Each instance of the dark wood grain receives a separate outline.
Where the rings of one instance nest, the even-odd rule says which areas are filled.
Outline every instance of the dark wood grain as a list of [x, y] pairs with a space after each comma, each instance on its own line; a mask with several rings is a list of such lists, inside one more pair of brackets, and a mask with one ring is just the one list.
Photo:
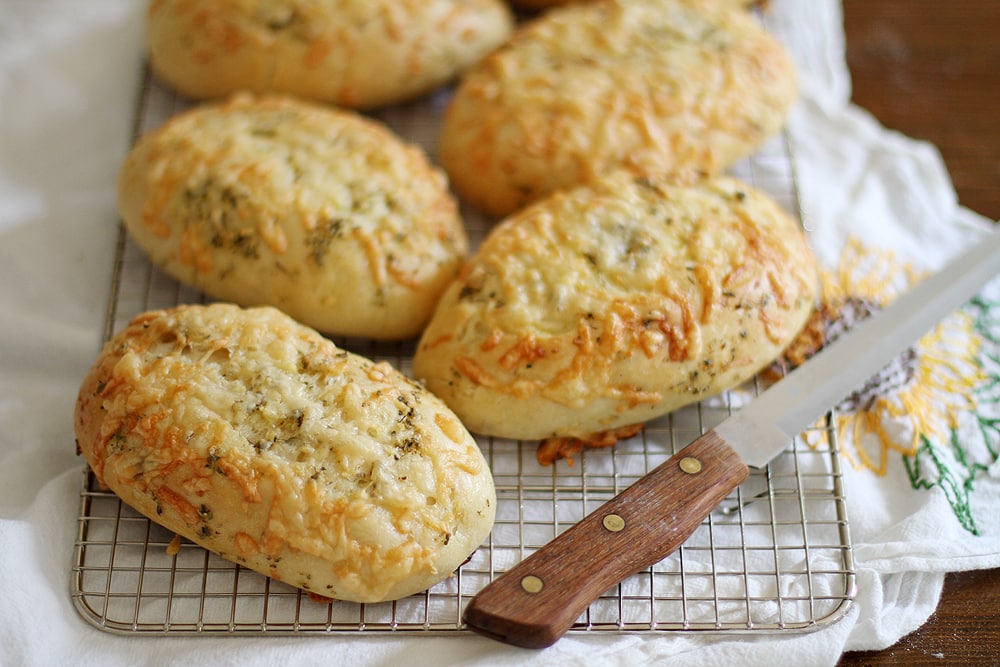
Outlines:
[[1000, 588], [1000, 570], [982, 570], [948, 574], [941, 603], [927, 624], [886, 650], [867, 652], [850, 652], [843, 655], [839, 663], [842, 667], [849, 666], [879, 667], [889, 665], [904, 665], [911, 667], [970, 665], [983, 666], [1000, 665]]
[[[994, 220], [1000, 217], [1000, 120], [1000, 0], [843, 0], [848, 64], [852, 74], [854, 102], [872, 112], [885, 126], [934, 143], [939, 149], [955, 185], [961, 204]], [[1000, 569], [948, 574], [941, 603], [928, 623], [885, 651], [845, 653], [839, 664], [846, 666], [1000, 665]]]
[[911, 136], [931, 141], [939, 147], [963, 205], [994, 220], [1000, 217], [1000, 87], [1000, 1], [985, 0], [843, 0], [848, 60], [852, 76], [855, 103], [870, 110], [883, 124]]
[[[625, 578], [661, 560], [678, 548], [722, 500], [749, 476], [747, 467], [721, 436], [709, 431], [520, 563], [478, 593], [463, 612], [467, 627], [497, 640], [527, 648], [545, 648], [559, 639], [594, 600]], [[535, 586], [527, 591], [521, 583], [530, 576]], [[615, 520], [606, 524], [608, 516]]]

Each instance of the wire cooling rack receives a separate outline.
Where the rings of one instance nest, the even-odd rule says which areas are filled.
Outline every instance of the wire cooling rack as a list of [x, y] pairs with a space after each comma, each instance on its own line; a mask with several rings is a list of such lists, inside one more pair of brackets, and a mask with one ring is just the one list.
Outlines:
[[[222, 559], [150, 522], [97, 484], [91, 472], [83, 471], [78, 528], [71, 579], [73, 603], [86, 620], [105, 631], [126, 634], [152, 634], [463, 633], [462, 611], [471, 598], [487, 584], [720, 421], [757, 391], [753, 383], [649, 423], [640, 434], [609, 449], [584, 450], [574, 460], [544, 467], [535, 460], [535, 444], [492, 438], [478, 439], [493, 472], [498, 498], [496, 522], [489, 538], [453, 576], [422, 594], [389, 603], [371, 604], [319, 601], [303, 592]], [[826, 429], [822, 448], [798, 438], [764, 470], [756, 470], [673, 555], [605, 592], [577, 621], [570, 633], [618, 632], [622, 633], [800, 631], [814, 630], [841, 618], [853, 602], [855, 582], [835, 429]], [[206, 300], [201, 293], [181, 285], [151, 265], [120, 226], [106, 321], [106, 339], [143, 311]], [[779, 136], [734, 170], [734, 174], [770, 193], [785, 209], [800, 213], [788, 141]], [[392, 108], [376, 116], [435, 157], [438, 120], [447, 97], [443, 94], [415, 104]], [[135, 135], [152, 130], [187, 105], [147, 74], [138, 103]], [[339, 345], [409, 372], [413, 345], [337, 339]], [[492, 224], [472, 211], [464, 212], [473, 246]]]

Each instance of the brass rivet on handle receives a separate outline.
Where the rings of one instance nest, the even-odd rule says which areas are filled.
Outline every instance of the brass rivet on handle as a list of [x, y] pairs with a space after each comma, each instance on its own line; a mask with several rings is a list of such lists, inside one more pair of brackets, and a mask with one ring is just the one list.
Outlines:
[[528, 593], [533, 594], [541, 592], [544, 586], [542, 579], [534, 575], [528, 575], [523, 577], [520, 583], [523, 590]]
[[696, 458], [688, 456], [681, 459], [679, 463], [679, 466], [682, 471], [689, 474], [696, 474], [702, 471], [702, 462]]
[[619, 532], [623, 530], [626, 524], [624, 518], [616, 514], [607, 514], [602, 521], [603, 525], [609, 532]]

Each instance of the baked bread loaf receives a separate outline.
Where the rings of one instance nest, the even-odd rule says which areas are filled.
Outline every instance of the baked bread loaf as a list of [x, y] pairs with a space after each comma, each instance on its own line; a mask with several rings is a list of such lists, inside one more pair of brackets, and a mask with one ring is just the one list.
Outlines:
[[818, 268], [800, 226], [767, 195], [726, 176], [686, 186], [662, 177], [642, 177], [619, 171], [586, 185], [558, 193], [519, 211], [493, 228], [456, 282], [446, 292], [416, 349], [412, 373], [450, 406], [472, 432], [519, 439], [575, 438], [600, 441], [620, 428], [644, 422], [742, 383], [776, 358], [805, 324], [819, 296]]
[[185, 96], [197, 99], [225, 97], [240, 91], [285, 93], [349, 108], [370, 108], [397, 103], [424, 94], [445, 83], [505, 41], [514, 27], [510, 11], [502, 0], [372, 0], [345, 2], [322, 0], [154, 0], [148, 11], [146, 36], [151, 67], [158, 76]]
[[390, 367], [347, 352], [271, 307], [243, 309], [225, 303], [206, 306], [184, 306], [142, 314], [108, 342], [81, 385], [74, 419], [78, 447], [100, 482], [149, 519], [229, 560], [320, 596], [359, 602], [378, 602], [417, 593], [448, 577], [481, 543], [491, 529], [496, 504], [491, 473], [473, 438], [440, 400]]
[[442, 291], [454, 278], [467, 252], [466, 233], [445, 177], [418, 146], [407, 144], [380, 124], [352, 112], [336, 110], [283, 97], [239, 95], [223, 103], [195, 107], [141, 138], [126, 157], [118, 178], [119, 211], [131, 235], [156, 264], [181, 281], [201, 289], [214, 298], [247, 306], [272, 305], [324, 333], [382, 339], [403, 339], [418, 336]]
[[[569, 4], [575, 2], [584, 2], [592, 0], [509, 0], [514, 7], [529, 9], [544, 9]], [[737, 7], [750, 7], [756, 5], [765, 5], [769, 0], [698, 0], [704, 3], [713, 3]]]
[[502, 216], [557, 189], [584, 182], [618, 167], [638, 173], [686, 172], [715, 175], [754, 151], [767, 138], [780, 129], [798, 92], [792, 61], [782, 46], [746, 11], [706, 0], [603, 0], [553, 9], [521, 27], [509, 42], [466, 72], [445, 113], [440, 141], [440, 160], [458, 194], [489, 215]]
[[510, 0], [510, 3], [515, 7], [520, 8], [537, 10], [538, 9], [545, 9], [575, 2], [586, 1], [584, 0]]

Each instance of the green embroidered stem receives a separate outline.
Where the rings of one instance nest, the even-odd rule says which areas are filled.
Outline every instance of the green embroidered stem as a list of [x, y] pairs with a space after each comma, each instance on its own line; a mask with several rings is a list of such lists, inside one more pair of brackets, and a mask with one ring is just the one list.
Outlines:
[[978, 313], [974, 326], [978, 333], [987, 341], [995, 345], [1000, 345], [1000, 315], [997, 307], [1000, 306], [1000, 301], [989, 301], [981, 296], [976, 296], [967, 305]]
[[[1000, 354], [985, 352], [980, 357], [981, 367], [992, 372], [988, 380], [975, 391], [976, 403], [979, 408], [976, 415], [983, 442], [993, 462], [1000, 458], [1000, 415], [1000, 387]], [[974, 329], [985, 343], [991, 344], [995, 348], [1000, 348], [1000, 308], [1000, 302], [987, 300], [980, 295], [969, 301], [969, 308], [976, 313], [973, 325]]]
[[[957, 480], [952, 470], [939, 454], [936, 448], [926, 436], [921, 435], [921, 446], [913, 457], [904, 456], [903, 460], [913, 489], [923, 489], [928, 490], [936, 486], [942, 490], [961, 525], [969, 532], [976, 536], [981, 535], [971, 513], [970, 497], [975, 470], [984, 468], [976, 463], [969, 469], [964, 452], [959, 444], [957, 431], [952, 430], [952, 446], [957, 452], [963, 451], [959, 460], [970, 474], [961, 480]], [[929, 467], [938, 475], [937, 481], [923, 477], [921, 458], [930, 458]]]
[[[974, 389], [975, 417], [982, 443], [987, 453], [985, 462], [977, 460], [970, 447], [964, 445], [957, 429], [951, 429], [949, 449], [942, 449], [925, 435], [920, 436], [920, 446], [913, 456], [904, 456], [903, 461], [913, 489], [941, 488], [961, 525], [974, 536], [980, 534], [971, 512], [971, 495], [976, 475], [1000, 459], [1000, 356], [994, 352], [982, 351], [977, 362], [981, 368], [987, 370], [987, 380]], [[984, 346], [1000, 347], [1000, 319], [998, 315], [1000, 303], [977, 296], [966, 305], [974, 314], [973, 330], [980, 336]]]

